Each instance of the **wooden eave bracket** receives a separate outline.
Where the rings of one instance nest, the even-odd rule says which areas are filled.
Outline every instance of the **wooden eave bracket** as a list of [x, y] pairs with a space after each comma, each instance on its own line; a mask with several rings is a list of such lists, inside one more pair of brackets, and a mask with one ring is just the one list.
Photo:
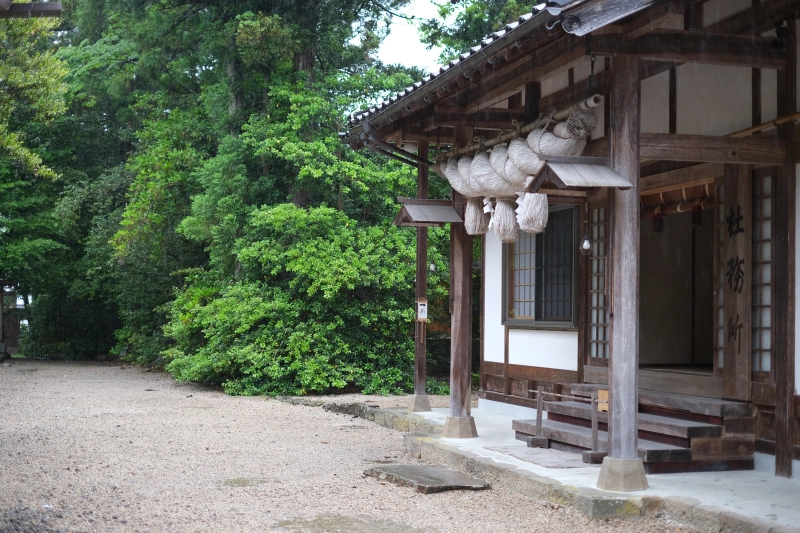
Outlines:
[[534, 193], [539, 191], [546, 182], [552, 183], [559, 189], [577, 189], [581, 190], [603, 188], [631, 189], [632, 184], [612, 168], [606, 158], [575, 156], [553, 156], [541, 154], [537, 157], [547, 162], [542, 171], [530, 184], [525, 193]]
[[448, 223], [463, 223], [463, 219], [458, 214], [449, 200], [437, 200], [413, 198], [397, 198], [401, 204], [401, 208], [393, 223], [397, 226], [427, 227], [436, 226], [443, 226]]

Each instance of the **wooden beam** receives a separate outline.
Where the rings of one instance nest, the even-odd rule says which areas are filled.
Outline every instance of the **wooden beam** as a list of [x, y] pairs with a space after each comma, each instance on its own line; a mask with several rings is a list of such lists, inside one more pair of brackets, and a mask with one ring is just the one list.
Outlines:
[[610, 2], [603, 0], [589, 0], [581, 3], [573, 9], [565, 9], [562, 13], [562, 21], [567, 17], [576, 17], [580, 25], [571, 33], [582, 36], [654, 5], [662, 0], [617, 0]]
[[640, 110], [639, 58], [635, 56], [623, 56], [615, 59], [611, 97], [613, 148], [612, 156], [614, 169], [634, 185], [630, 190], [614, 190], [612, 263], [613, 261], [611, 353], [608, 370], [609, 380], [609, 458], [631, 460], [638, 458], [637, 415], [638, 410], [639, 308], [639, 250], [640, 228], [639, 188], [640, 168], [639, 144]]
[[728, 137], [676, 134], [642, 133], [640, 137], [642, 159], [727, 163], [776, 165], [783, 164], [786, 156], [786, 142], [766, 136], [754, 136], [738, 138]]
[[564, 35], [554, 42], [544, 46], [534, 54], [530, 54], [511, 66], [494, 72], [479, 84], [475, 84], [457, 95], [451, 105], [464, 108], [464, 112], [470, 112], [491, 106], [507, 98], [518, 91], [524, 85], [533, 81], [538, 81], [565, 71], [575, 64], [585, 59], [586, 53], [584, 39], [577, 39], [568, 35]]
[[561, 109], [566, 105], [570, 105], [586, 97], [590, 90], [595, 94], [607, 95], [610, 91], [612, 72], [610, 69], [594, 75], [594, 80], [586, 79], [580, 81], [571, 86], [550, 94], [541, 98], [540, 103], [540, 109], [546, 112], [552, 109]]
[[489, 108], [466, 114], [455, 108], [446, 107], [437, 109], [434, 116], [424, 120], [422, 125], [423, 131], [429, 131], [442, 126], [455, 126], [467, 124], [476, 128], [489, 129], [512, 129], [514, 120], [524, 124], [526, 120], [525, 109], [507, 109]]
[[796, 20], [800, 7], [800, 0], [771, 0], [762, 2], [758, 5], [708, 26], [704, 30], [711, 33], [732, 34], [746, 34], [759, 35], [773, 28], [776, 21], [787, 19]]
[[657, 29], [659, 26], [674, 20], [684, 20], [685, 2], [682, 0], [666, 0], [635, 16], [627, 23], [622, 28], [622, 34], [626, 36], [630, 39], [636, 38]]
[[772, 38], [756, 36], [725, 35], [675, 30], [656, 30], [632, 41], [622, 39], [617, 36], [603, 35], [593, 37], [591, 48], [593, 53], [603, 55], [639, 54], [642, 59], [660, 61], [685, 63], [689, 62], [710, 64], [773, 68], [786, 68], [786, 55], [772, 47]]
[[678, 189], [710, 184], [714, 183], [714, 179], [723, 175], [723, 164], [719, 163], [705, 163], [688, 167], [643, 177], [640, 181], [641, 195], [656, 194]]
[[62, 4], [59, 2], [41, 2], [39, 3], [13, 3], [5, 10], [0, 10], [0, 19], [15, 18], [33, 18], [60, 17], [62, 14]]

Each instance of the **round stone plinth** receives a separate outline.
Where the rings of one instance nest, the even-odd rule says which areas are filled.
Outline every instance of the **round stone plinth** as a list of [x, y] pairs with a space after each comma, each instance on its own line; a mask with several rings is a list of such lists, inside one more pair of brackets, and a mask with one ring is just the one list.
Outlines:
[[474, 418], [470, 416], [466, 417], [453, 417], [447, 416], [442, 435], [443, 438], [474, 438], [478, 436], [474, 420]]
[[597, 484], [597, 488], [608, 491], [627, 492], [644, 490], [648, 488], [648, 484], [643, 466], [643, 462], [641, 458], [631, 459], [616, 459], [605, 457], [603, 460], [600, 473]]

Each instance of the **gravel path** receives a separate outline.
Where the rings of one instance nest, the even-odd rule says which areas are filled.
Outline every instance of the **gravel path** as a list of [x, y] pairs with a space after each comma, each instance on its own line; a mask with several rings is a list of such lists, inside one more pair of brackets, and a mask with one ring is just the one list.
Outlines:
[[[168, 376], [117, 364], [87, 364], [14, 360], [10, 366], [0, 366], [0, 532], [81, 532], [85, 531], [156, 532], [408, 532], [529, 531], [574, 533], [585, 531], [616, 532], [697, 531], [681, 527], [665, 518], [637, 522], [607, 521], [592, 522], [571, 509], [531, 500], [500, 488], [482, 492], [457, 492], [423, 495], [361, 475], [375, 461], [417, 462], [403, 450], [402, 434], [360, 419], [262, 398], [231, 397], [196, 385], [176, 383]], [[405, 398], [352, 397], [370, 403], [405, 405]]]

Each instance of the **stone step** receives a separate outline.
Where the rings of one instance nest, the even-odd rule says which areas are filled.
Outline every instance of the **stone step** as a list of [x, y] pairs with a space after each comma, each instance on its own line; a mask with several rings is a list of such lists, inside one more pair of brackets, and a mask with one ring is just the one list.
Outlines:
[[[536, 420], [513, 420], [512, 429], [516, 431], [517, 437], [522, 439], [526, 436], [538, 436], [579, 448], [590, 449], [592, 445], [591, 434], [591, 429], [551, 420], [543, 420], [541, 435], [536, 435]], [[692, 458], [690, 449], [647, 440], [638, 439], [638, 454], [645, 463], [658, 462], [690, 462]], [[599, 451], [608, 451], [608, 434], [604, 431], [598, 431], [598, 443]]]
[[[644, 413], [638, 413], [638, 430], [684, 438], [704, 438], [721, 437], [723, 433], [723, 428], [717, 425], [691, 421]], [[574, 401], [556, 402], [544, 402], [545, 411], [586, 420], [591, 420], [591, 411], [590, 404]], [[598, 421], [608, 423], [608, 414], [604, 412], [598, 412]]]
[[[664, 392], [643, 390], [639, 389], [639, 403], [641, 404], [670, 409], [686, 411], [697, 414], [722, 418], [727, 417], [751, 417], [753, 408], [750, 403], [692, 396]], [[599, 389], [607, 389], [608, 385], [596, 384], [571, 384], [571, 395], [588, 397]]]

